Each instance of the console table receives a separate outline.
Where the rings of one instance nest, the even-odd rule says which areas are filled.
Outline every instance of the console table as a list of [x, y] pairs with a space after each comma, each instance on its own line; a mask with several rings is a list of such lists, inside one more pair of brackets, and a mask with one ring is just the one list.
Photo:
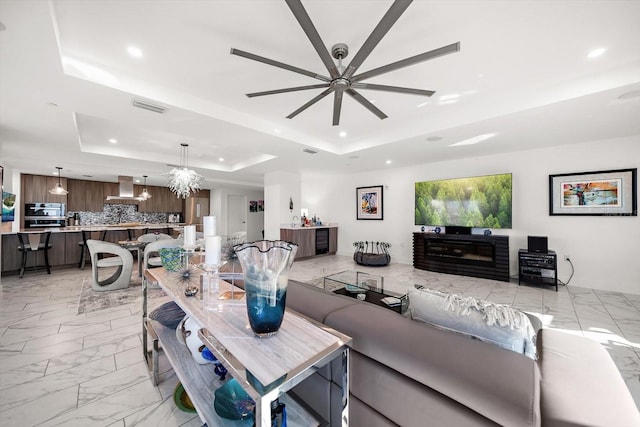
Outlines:
[[[213, 310], [207, 308], [206, 296], [186, 297], [177, 275], [161, 267], [146, 270], [142, 296], [146, 295], [146, 282], [157, 283], [181, 309], [204, 328], [198, 331], [199, 336], [216, 357], [242, 386], [256, 403], [255, 413], [257, 426], [271, 426], [271, 402], [282, 396], [288, 408], [288, 417], [304, 410], [291, 399], [287, 399], [286, 392], [314, 373], [320, 368], [335, 359], [339, 360], [342, 367], [342, 426], [348, 426], [349, 403], [349, 346], [351, 338], [288, 309], [279, 332], [270, 338], [257, 338], [249, 327], [244, 299], [220, 301]], [[224, 424], [226, 420], [221, 419], [214, 411], [213, 403], [217, 377], [213, 372], [213, 365], [196, 365], [187, 348], [176, 340], [175, 331], [146, 318], [146, 297], [143, 297], [143, 335], [149, 333], [153, 339], [153, 349], [149, 352], [144, 344], [145, 357], [150, 364], [157, 384], [157, 367], [159, 343], [191, 399], [202, 421], [211, 426]]]

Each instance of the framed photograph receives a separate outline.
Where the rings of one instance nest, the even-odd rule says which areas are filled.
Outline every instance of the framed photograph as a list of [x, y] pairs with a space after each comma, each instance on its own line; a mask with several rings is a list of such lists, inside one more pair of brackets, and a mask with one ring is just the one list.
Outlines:
[[549, 175], [549, 215], [580, 215], [603, 216], [637, 216], [637, 169], [628, 169]]
[[383, 186], [372, 186], [370, 187], [359, 187], [356, 189], [357, 193], [357, 220], [383, 220]]
[[257, 212], [258, 210], [258, 202], [254, 200], [250, 201], [249, 202], [249, 212], [252, 213]]

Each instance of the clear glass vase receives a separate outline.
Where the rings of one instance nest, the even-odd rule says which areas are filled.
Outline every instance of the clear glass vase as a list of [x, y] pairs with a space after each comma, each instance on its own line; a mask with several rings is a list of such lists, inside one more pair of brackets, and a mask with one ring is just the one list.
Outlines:
[[234, 247], [243, 271], [247, 310], [250, 325], [254, 333], [260, 337], [266, 337], [274, 335], [281, 326], [286, 305], [286, 290], [288, 282], [288, 273], [297, 252], [297, 245], [283, 241], [268, 241], [264, 240], [255, 242], [241, 244]]

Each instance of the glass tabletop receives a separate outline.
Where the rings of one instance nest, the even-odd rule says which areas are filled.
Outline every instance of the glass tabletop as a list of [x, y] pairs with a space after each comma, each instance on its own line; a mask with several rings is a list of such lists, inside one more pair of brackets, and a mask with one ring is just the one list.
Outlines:
[[371, 291], [385, 295], [401, 298], [405, 294], [384, 288], [384, 277], [379, 275], [350, 270], [345, 271], [326, 276], [322, 279], [325, 290], [333, 291], [340, 288], [344, 288], [347, 292], [356, 293]]

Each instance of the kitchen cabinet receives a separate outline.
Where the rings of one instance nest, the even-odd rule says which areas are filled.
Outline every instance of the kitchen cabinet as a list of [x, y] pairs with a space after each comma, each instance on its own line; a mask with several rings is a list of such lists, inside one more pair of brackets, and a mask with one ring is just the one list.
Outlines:
[[[49, 193], [49, 190], [56, 186], [59, 178], [39, 175], [21, 174], [21, 181], [22, 197], [23, 203], [67, 203], [67, 195], [54, 195]], [[65, 189], [67, 189], [67, 178], [61, 178], [60, 182]]]
[[[139, 212], [183, 212], [183, 203], [181, 198], [177, 198], [175, 194], [167, 187], [147, 186], [148, 191], [152, 197], [145, 201], [137, 202]], [[139, 195], [142, 191], [144, 187], [143, 185], [134, 185], [134, 194]]]
[[[16, 233], [2, 235], [2, 264], [1, 269], [3, 273], [13, 271], [17, 272], [20, 269], [22, 261], [22, 255], [18, 250], [19, 243]], [[51, 267], [66, 265], [66, 233], [56, 232], [52, 232], [50, 239], [52, 247], [49, 251], [49, 263]], [[40, 250], [37, 255], [38, 265], [44, 265], [44, 256]], [[31, 268], [34, 264], [34, 256], [30, 255], [27, 262], [27, 268]], [[79, 259], [79, 255], [74, 262], [77, 263]]]
[[67, 211], [75, 212], [79, 211], [92, 212], [102, 212], [105, 200], [104, 189], [104, 182], [81, 180], [69, 179], [68, 182]]
[[[280, 239], [294, 243], [298, 245], [298, 249], [296, 255], [296, 259], [301, 259], [311, 257], [318, 255], [334, 255], [337, 251], [337, 241], [338, 231], [337, 227], [301, 227], [299, 228], [281, 228], [280, 233]], [[329, 249], [328, 253], [322, 254], [318, 254], [316, 248], [316, 231], [320, 229], [326, 229], [329, 228]]]

